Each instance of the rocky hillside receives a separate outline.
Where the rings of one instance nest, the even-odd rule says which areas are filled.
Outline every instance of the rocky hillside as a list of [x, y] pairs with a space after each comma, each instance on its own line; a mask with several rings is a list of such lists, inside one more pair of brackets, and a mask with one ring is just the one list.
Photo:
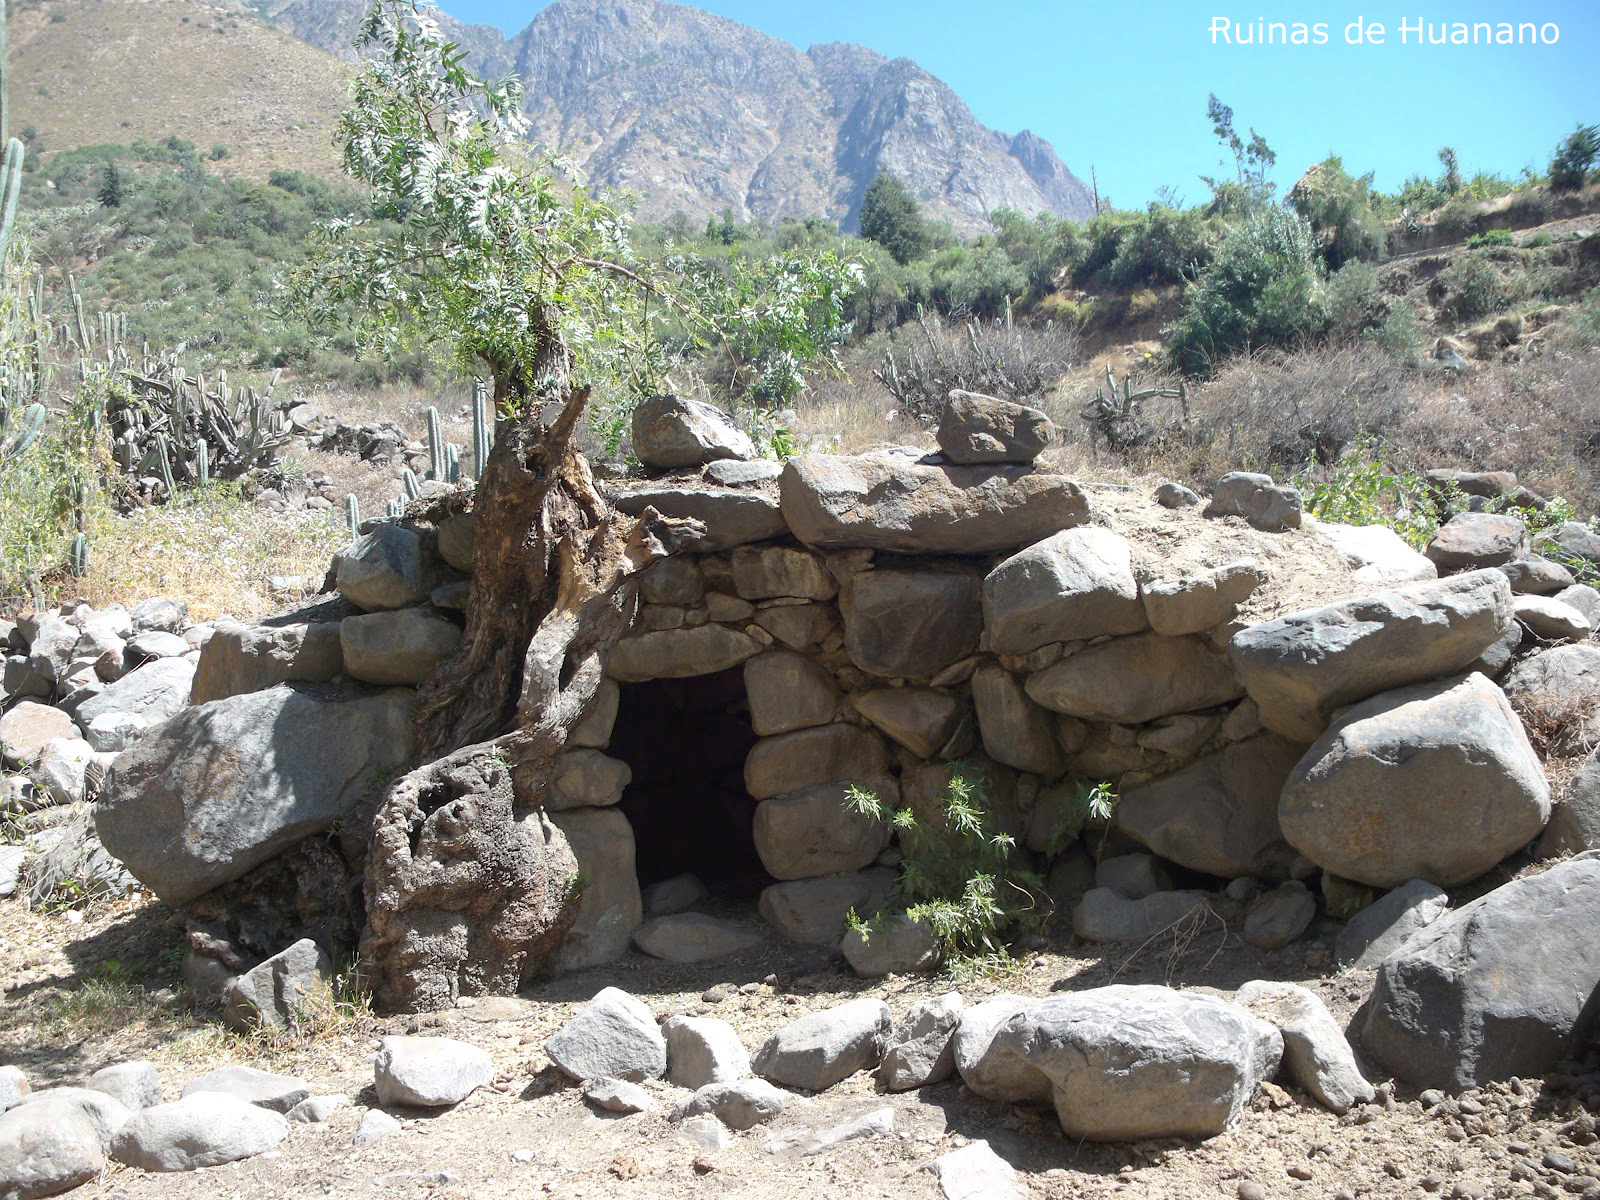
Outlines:
[[[930, 210], [966, 233], [985, 227], [988, 213], [1000, 208], [1081, 217], [1093, 211], [1089, 193], [1044, 140], [1027, 131], [1013, 136], [986, 129], [949, 87], [907, 59], [890, 60], [862, 47], [832, 43], [804, 51], [752, 29], [692, 8], [651, 0], [557, 0], [510, 41], [491, 29], [444, 20], [446, 31], [467, 49], [475, 67], [493, 75], [515, 70], [524, 79], [536, 136], [569, 152], [599, 184], [627, 187], [640, 194], [644, 216], [660, 219], [678, 210], [693, 217], [730, 207], [738, 219], [826, 216], [849, 228], [855, 223], [864, 189], [880, 169], [899, 175]], [[260, 8], [266, 19], [329, 53], [346, 55], [366, 0], [272, 0]]]

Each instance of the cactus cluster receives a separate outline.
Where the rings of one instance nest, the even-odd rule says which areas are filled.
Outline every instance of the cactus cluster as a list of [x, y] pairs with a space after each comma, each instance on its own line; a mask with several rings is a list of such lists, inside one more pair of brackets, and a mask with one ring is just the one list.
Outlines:
[[272, 395], [279, 375], [275, 371], [264, 391], [229, 385], [225, 370], [210, 385], [203, 375], [188, 376], [173, 354], [151, 364], [147, 357], [140, 372], [123, 364], [120, 374], [127, 387], [112, 390], [107, 415], [116, 463], [125, 474], [156, 475], [170, 495], [179, 484], [209, 485], [213, 478], [236, 479], [251, 471], [270, 467], [292, 434], [286, 417]]
[[1190, 416], [1187, 384], [1181, 382], [1177, 388], [1152, 387], [1134, 390], [1132, 374], [1125, 375], [1120, 394], [1110, 363], [1106, 367], [1106, 384], [1096, 390], [1095, 398], [1080, 409], [1080, 417], [1089, 424], [1091, 449], [1095, 448], [1097, 435], [1115, 452], [1159, 438], [1161, 432], [1143, 417], [1143, 401], [1155, 398], [1176, 399], [1180, 401], [1182, 421], [1186, 424]]

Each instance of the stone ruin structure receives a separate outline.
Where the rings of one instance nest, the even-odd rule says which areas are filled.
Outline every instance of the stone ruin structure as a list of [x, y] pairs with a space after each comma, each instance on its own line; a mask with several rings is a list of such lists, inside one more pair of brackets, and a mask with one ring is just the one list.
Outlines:
[[[1225, 476], [1207, 503], [1186, 488], [1085, 485], [1033, 465], [1049, 433], [1036, 411], [957, 393], [939, 430], [940, 448], [761, 462], [714, 411], [683, 401], [642, 408], [634, 439], [652, 474], [612, 485], [621, 511], [700, 519], [705, 535], [639, 578], [630, 631], [611, 651], [606, 680], [534, 805], [521, 805], [493, 760], [445, 761], [409, 774], [411, 690], [453, 651], [475, 550], [469, 492], [434, 499], [399, 521], [372, 523], [335, 561], [332, 596], [256, 628], [221, 624], [203, 641], [189, 706], [121, 754], [94, 815], [104, 846], [188, 921], [191, 979], [224, 989], [298, 939], [361, 952], [386, 1007], [421, 1008], [618, 958], [631, 947], [686, 961], [746, 947], [750, 931], [690, 913], [698, 885], [752, 901], [778, 936], [837, 947], [847, 912], [865, 915], [888, 902], [901, 856], [888, 831], [844, 803], [849, 786], [930, 816], [956, 764], [981, 781], [995, 824], [1016, 837], [1083, 938], [1141, 940], [1228, 889], [1251, 902], [1245, 934], [1263, 947], [1292, 941], [1316, 914], [1415, 880], [1446, 888], [1475, 878], [1539, 838], [1553, 811], [1544, 772], [1508, 699], [1546, 689], [1583, 654], [1600, 597], [1531, 552], [1519, 521], [1477, 512], [1454, 518], [1424, 556], [1386, 529], [1333, 526], [1302, 515], [1298, 494], [1259, 475]], [[1085, 787], [1105, 783], [1118, 798], [1111, 824], [1078, 841], [1062, 836]], [[930, 943], [913, 941], [857, 968], [867, 973], [931, 966]], [[1545, 839], [1581, 841], [1559, 819]]]

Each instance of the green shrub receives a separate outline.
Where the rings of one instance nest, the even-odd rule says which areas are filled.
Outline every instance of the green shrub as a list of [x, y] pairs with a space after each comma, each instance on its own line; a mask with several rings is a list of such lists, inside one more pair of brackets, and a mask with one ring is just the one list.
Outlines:
[[1388, 310], [1377, 324], [1364, 331], [1362, 339], [1382, 350], [1402, 365], [1414, 369], [1421, 365], [1424, 352], [1424, 331], [1413, 307], [1408, 300], [1401, 299], [1388, 306]]
[[898, 264], [904, 265], [922, 256], [929, 244], [929, 232], [916, 201], [900, 179], [887, 172], [880, 172], [866, 189], [860, 213], [860, 227], [862, 238], [882, 244]]
[[1577, 190], [1584, 186], [1590, 172], [1600, 158], [1600, 125], [1578, 126], [1560, 145], [1549, 166], [1549, 186], [1552, 191]]
[[1514, 236], [1509, 230], [1501, 229], [1493, 229], [1480, 234], [1471, 235], [1466, 240], [1467, 247], [1472, 249], [1490, 247], [1511, 246], [1517, 244]]
[[1289, 205], [1306, 219], [1321, 242], [1323, 259], [1331, 270], [1350, 262], [1377, 259], [1385, 251], [1386, 235], [1371, 202], [1372, 174], [1352, 178], [1343, 168], [1339, 157], [1332, 156], [1309, 168], [1288, 194]]
[[1328, 325], [1320, 258], [1315, 237], [1303, 216], [1273, 205], [1257, 211], [1229, 231], [1214, 260], [1191, 291], [1181, 317], [1167, 329], [1169, 359], [1177, 369], [1192, 376], [1209, 377], [1223, 357], [1255, 347], [1291, 346], [1322, 334]]
[[1195, 209], [1181, 210], [1153, 202], [1145, 213], [1139, 215], [1125, 226], [1117, 243], [1115, 255], [1104, 271], [1105, 281], [1115, 286], [1158, 283], [1179, 283], [1195, 278], [1211, 260], [1214, 248], [1212, 237], [1201, 212]]
[[1439, 528], [1433, 493], [1422, 476], [1414, 471], [1397, 469], [1391, 464], [1388, 446], [1374, 438], [1363, 435], [1342, 459], [1318, 475], [1309, 467], [1298, 479], [1306, 511], [1324, 521], [1358, 526], [1383, 525], [1394, 531], [1419, 551], [1429, 543]]
[[[1046, 912], [1041, 879], [1026, 866], [1014, 838], [996, 829], [990, 789], [980, 774], [961, 763], [953, 763], [935, 821], [924, 821], [908, 809], [891, 809], [874, 794], [852, 786], [847, 794], [849, 806], [871, 819], [884, 822], [897, 834], [903, 859], [894, 905], [910, 918], [926, 923], [933, 931], [947, 964], [972, 959], [1005, 959], [1008, 938], [1027, 922], [1041, 920]], [[871, 933], [872, 924], [852, 920], [852, 927]]]
[[1568, 317], [1570, 334], [1580, 345], [1591, 346], [1600, 346], [1600, 285], [1589, 290], [1571, 309]]
[[1543, 233], [1537, 233], [1526, 237], [1521, 243], [1521, 247], [1530, 249], [1546, 247], [1553, 244], [1553, 240], [1550, 235]]
[[1350, 341], [1380, 324], [1388, 312], [1388, 305], [1382, 292], [1377, 268], [1368, 262], [1355, 261], [1347, 264], [1331, 274], [1327, 280], [1326, 295], [1330, 334], [1339, 341]]
[[1457, 260], [1439, 278], [1445, 292], [1444, 311], [1459, 322], [1471, 322], [1500, 311], [1508, 301], [1504, 284], [1492, 264], [1480, 255], [1470, 255]]

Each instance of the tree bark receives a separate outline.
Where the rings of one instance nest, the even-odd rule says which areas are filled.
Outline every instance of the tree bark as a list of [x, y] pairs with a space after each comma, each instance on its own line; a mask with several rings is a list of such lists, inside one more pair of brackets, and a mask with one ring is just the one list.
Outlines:
[[603, 677], [608, 654], [636, 615], [638, 572], [705, 530], [699, 521], [667, 519], [650, 509], [637, 519], [616, 512], [599, 490], [575, 439], [590, 393], [567, 378], [571, 360], [553, 335], [531, 373], [513, 364], [493, 364], [500, 427], [475, 496], [475, 563], [462, 645], [419, 689], [417, 768], [394, 783], [374, 808], [364, 878], [367, 920], [362, 949], [378, 1003], [393, 1010], [435, 1007], [463, 994], [513, 990], [546, 967], [576, 913], [575, 864], [563, 838], [541, 811], [546, 789], [574, 726], [588, 713]]

